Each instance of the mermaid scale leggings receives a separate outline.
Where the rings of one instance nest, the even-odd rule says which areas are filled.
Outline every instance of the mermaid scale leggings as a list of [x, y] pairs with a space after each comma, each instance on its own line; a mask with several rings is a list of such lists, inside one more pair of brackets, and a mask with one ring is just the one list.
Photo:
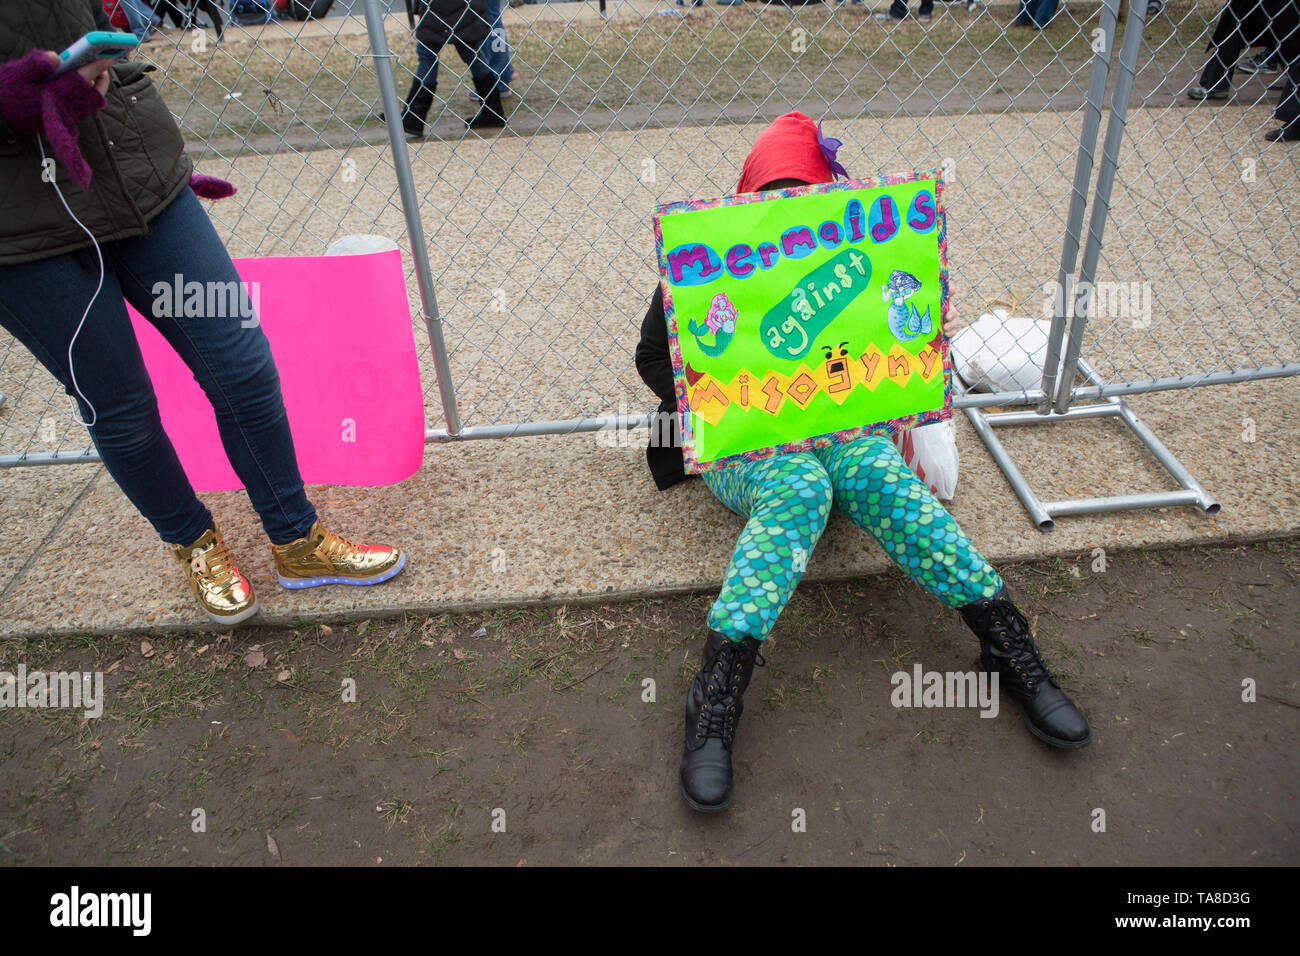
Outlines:
[[702, 475], [705, 483], [721, 502], [748, 519], [737, 543], [721, 593], [708, 614], [708, 626], [737, 640], [745, 636], [765, 640], [799, 581], [834, 505], [877, 540], [887, 555], [915, 581], [949, 607], [958, 607], [997, 593], [1003, 582], [924, 483], [912, 473], [889, 438], [870, 436], [852, 442], [745, 463]]

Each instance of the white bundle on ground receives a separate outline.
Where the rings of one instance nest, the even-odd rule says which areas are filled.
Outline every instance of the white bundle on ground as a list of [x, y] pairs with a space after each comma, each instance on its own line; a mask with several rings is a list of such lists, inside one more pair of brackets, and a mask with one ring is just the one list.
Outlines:
[[1051, 321], [1008, 316], [1006, 312], [1000, 310], [980, 316], [976, 322], [958, 332], [949, 342], [953, 367], [972, 391], [1016, 391], [1036, 389], [1041, 385]]
[[357, 234], [343, 237], [331, 243], [325, 253], [329, 256], [344, 255], [360, 255], [399, 249], [398, 245], [390, 239], [376, 235]]

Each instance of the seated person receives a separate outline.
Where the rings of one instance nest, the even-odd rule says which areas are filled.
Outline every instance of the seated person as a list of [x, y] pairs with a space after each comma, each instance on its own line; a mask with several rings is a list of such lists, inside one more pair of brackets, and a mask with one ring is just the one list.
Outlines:
[[[727, 507], [746, 518], [718, 598], [706, 618], [709, 630], [700, 668], [687, 695], [685, 744], [679, 775], [683, 797], [692, 808], [705, 812], [725, 810], [733, 798], [732, 753], [746, 690], [761, 649], [798, 582], [807, 559], [825, 529], [832, 508], [837, 508], [871, 536], [910, 577], [947, 606], [958, 609], [981, 643], [981, 668], [999, 674], [1000, 683], [1019, 703], [1029, 730], [1045, 742], [1063, 748], [1084, 747], [1092, 736], [1085, 718], [1058, 685], [1036, 647], [1028, 621], [1012, 601], [1001, 579], [923, 482], [911, 472], [890, 438], [872, 435], [846, 443], [740, 463], [701, 475], [704, 485]], [[777, 119], [758, 139], [745, 162], [737, 193], [751, 192], [832, 181], [831, 167], [819, 144], [817, 126], [803, 114], [793, 112]], [[653, 427], [646, 459], [660, 491], [685, 480], [662, 288], [655, 289], [634, 358], [641, 377], [661, 400], [658, 417], [671, 427]]]

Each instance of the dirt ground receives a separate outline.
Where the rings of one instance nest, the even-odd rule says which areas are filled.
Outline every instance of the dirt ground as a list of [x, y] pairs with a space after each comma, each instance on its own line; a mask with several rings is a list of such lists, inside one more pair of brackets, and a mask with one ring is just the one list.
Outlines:
[[[482, 614], [157, 635], [0, 643], [0, 670], [103, 670], [106, 705], [98, 720], [65, 710], [6, 709], [0, 723], [0, 861], [10, 864], [865, 864], [1296, 864], [1300, 746], [1299, 621], [1300, 538], [1235, 547], [1107, 554], [1092, 554], [1005, 569], [1047, 656], [1092, 723], [1096, 740], [1082, 752], [1054, 752], [1030, 736], [1006, 695], [995, 720], [970, 709], [894, 709], [890, 675], [901, 670], [973, 670], [977, 644], [959, 621], [898, 575], [802, 588], [780, 622], [749, 694], [737, 752], [737, 799], [729, 813], [703, 818], [684, 807], [676, 785], [683, 694], [697, 658], [709, 595], [682, 596], [622, 605], [516, 609]], [[1244, 680], [1255, 681], [1257, 701], [1242, 702]], [[348, 678], [356, 682], [355, 702], [343, 701]]]

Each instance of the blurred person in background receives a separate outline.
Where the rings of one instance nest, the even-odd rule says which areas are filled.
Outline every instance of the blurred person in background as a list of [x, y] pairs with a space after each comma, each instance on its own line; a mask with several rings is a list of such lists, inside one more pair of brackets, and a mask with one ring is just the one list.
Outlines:
[[448, 42], [452, 43], [461, 59], [468, 65], [476, 96], [481, 105], [476, 115], [464, 121], [468, 129], [500, 128], [506, 124], [501, 92], [502, 80], [484, 54], [490, 46], [491, 37], [486, 0], [413, 0], [408, 9], [416, 21], [417, 68], [407, 94], [401, 119], [404, 131], [412, 140], [425, 137], [428, 114], [436, 94], [440, 51]]
[[[892, 0], [887, 16], [892, 20], [899, 21], [906, 19], [909, 13], [909, 8], [906, 0]], [[932, 20], [933, 14], [934, 0], [920, 0], [917, 16], [920, 21], [925, 22]]]
[[1046, 27], [1057, 11], [1059, 0], [1020, 0], [1018, 13], [1012, 24], [1041, 30]]
[[144, 0], [104, 0], [105, 13], [120, 26], [124, 20], [126, 28], [144, 42], [150, 39], [154, 30], [161, 22], [161, 16], [156, 13], [152, 5]]
[[196, 28], [195, 15], [197, 11], [207, 14], [219, 42], [222, 38], [225, 24], [220, 6], [215, 0], [161, 0], [156, 6], [156, 11], [165, 18], [169, 19], [174, 27], [187, 31]]
[[[1297, 0], [1230, 0], [1219, 17], [1207, 49], [1212, 54], [1201, 73], [1198, 83], [1187, 90], [1188, 98], [1194, 100], [1227, 100], [1231, 91], [1234, 72], [1240, 67], [1245, 72], [1258, 72], [1268, 65], [1272, 52], [1280, 50], [1282, 41], [1295, 32], [1297, 21]], [[1257, 57], [1237, 65], [1242, 53], [1252, 47], [1264, 47], [1263, 62]]]

